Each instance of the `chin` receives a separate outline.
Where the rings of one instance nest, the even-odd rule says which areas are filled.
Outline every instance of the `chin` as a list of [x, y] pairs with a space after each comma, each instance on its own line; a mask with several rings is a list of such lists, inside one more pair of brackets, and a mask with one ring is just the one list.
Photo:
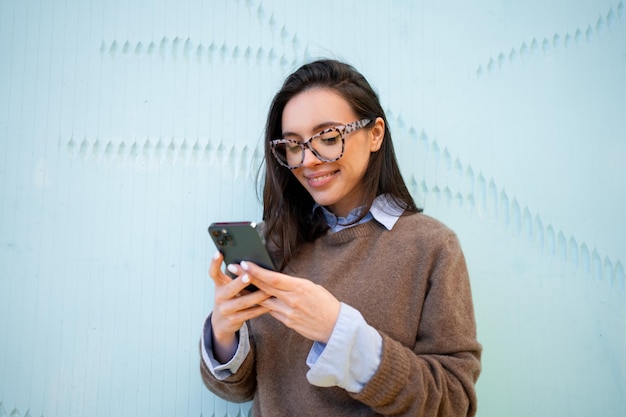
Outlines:
[[338, 201], [335, 199], [330, 198], [326, 197], [317, 197], [313, 195], [313, 198], [316, 203], [322, 206], [327, 207], [335, 205]]

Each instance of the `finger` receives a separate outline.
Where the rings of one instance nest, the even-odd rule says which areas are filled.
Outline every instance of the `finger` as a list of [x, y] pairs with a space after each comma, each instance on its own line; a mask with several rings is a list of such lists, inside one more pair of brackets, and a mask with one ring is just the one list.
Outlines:
[[234, 276], [239, 276], [245, 273], [245, 271], [237, 264], [231, 264], [227, 265], [227, 270]]
[[293, 288], [297, 279], [280, 273], [263, 268], [251, 262], [246, 261], [242, 261], [240, 265], [243, 270], [253, 277], [254, 282], [259, 284], [268, 290], [271, 288], [279, 290], [288, 291]]
[[289, 291], [280, 290], [254, 277], [252, 280], [253, 285], [254, 285], [260, 290], [265, 293], [269, 294], [273, 298], [283, 298]]
[[268, 300], [273, 298], [272, 296], [261, 290], [257, 291], [256, 291], [245, 294], [245, 302], [250, 305], [254, 305], [263, 306], [264, 302]]
[[243, 309], [232, 309], [232, 305], [235, 301], [230, 302], [222, 305], [216, 305], [211, 319], [213, 327], [216, 332], [229, 333], [233, 333], [239, 329], [240, 329], [244, 322], [253, 318], [258, 317], [268, 312], [267, 308], [259, 305], [252, 305]]
[[244, 310], [240, 310], [237, 314], [237, 320], [242, 323], [249, 320], [254, 318], [259, 317], [270, 312], [266, 307], [259, 305], [255, 305]]
[[242, 320], [242, 315], [245, 316], [249, 314], [257, 314], [251, 311], [257, 311], [259, 315], [266, 313], [268, 311], [267, 307], [261, 305], [271, 296], [261, 291], [256, 291], [254, 292], [245, 294], [234, 298], [220, 307], [220, 313], [224, 316], [232, 316], [232, 320]]
[[279, 299], [272, 297], [271, 297], [264, 300], [259, 304], [264, 307], [273, 312], [276, 312], [284, 310], [285, 306]]
[[225, 300], [241, 297], [241, 296], [246, 294], [250, 294], [252, 292], [245, 290], [250, 284], [250, 277], [245, 273], [233, 279], [227, 276], [228, 283], [220, 285], [221, 289], [219, 298], [224, 301]]
[[240, 293], [249, 293], [250, 291], [246, 290], [241, 288], [242, 284], [244, 288], [250, 285], [250, 281], [249, 277], [241, 267], [237, 264], [230, 264], [226, 267], [229, 273], [227, 275], [231, 282], [236, 281], [240, 282], [241, 285], [234, 285], [233, 283], [234, 288], [232, 289], [238, 297]]
[[221, 268], [223, 260], [223, 256], [218, 250], [212, 257], [209, 269], [209, 274], [212, 279], [217, 286], [228, 284], [232, 280], [223, 273]]

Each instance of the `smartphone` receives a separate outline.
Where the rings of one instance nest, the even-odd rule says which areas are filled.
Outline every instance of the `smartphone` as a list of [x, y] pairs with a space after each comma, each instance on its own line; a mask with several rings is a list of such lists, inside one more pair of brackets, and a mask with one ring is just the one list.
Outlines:
[[[238, 264], [242, 261], [250, 261], [266, 269], [276, 270], [274, 263], [268, 252], [263, 239], [256, 228], [256, 224], [251, 222], [220, 222], [211, 224], [208, 229], [209, 233], [217, 248], [223, 254], [225, 265], [234, 264]], [[245, 289], [252, 291], [257, 290], [252, 284]], [[227, 271], [230, 276], [234, 278], [232, 274]]]

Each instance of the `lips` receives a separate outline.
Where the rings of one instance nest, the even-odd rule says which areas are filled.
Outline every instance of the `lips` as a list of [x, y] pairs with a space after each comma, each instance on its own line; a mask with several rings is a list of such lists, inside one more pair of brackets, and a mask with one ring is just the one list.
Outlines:
[[331, 172], [320, 174], [305, 175], [307, 182], [310, 186], [317, 187], [324, 185], [330, 181], [339, 171], [337, 170]]

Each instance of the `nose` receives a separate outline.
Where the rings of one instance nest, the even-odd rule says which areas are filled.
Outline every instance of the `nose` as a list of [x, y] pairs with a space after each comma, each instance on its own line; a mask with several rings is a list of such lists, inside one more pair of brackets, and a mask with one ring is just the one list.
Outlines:
[[312, 149], [305, 148], [304, 151], [304, 157], [302, 165], [308, 167], [317, 165], [322, 163], [324, 162], [319, 159], [315, 156], [315, 154], [310, 150]]

